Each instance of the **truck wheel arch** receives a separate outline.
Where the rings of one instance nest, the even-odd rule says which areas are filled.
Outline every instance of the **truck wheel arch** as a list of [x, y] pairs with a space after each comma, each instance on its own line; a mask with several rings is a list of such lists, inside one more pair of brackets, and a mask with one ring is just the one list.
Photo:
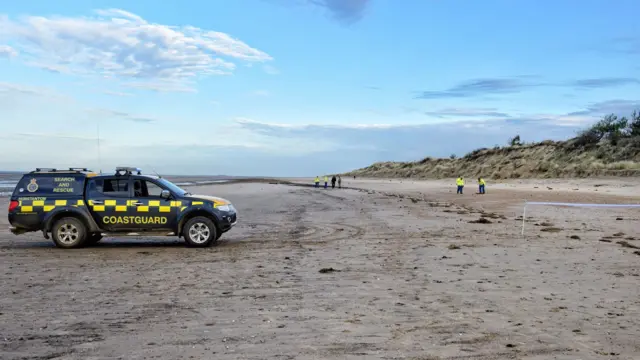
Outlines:
[[197, 216], [202, 216], [208, 218], [213, 221], [214, 225], [216, 226], [216, 230], [219, 231], [220, 229], [219, 225], [219, 221], [215, 215], [210, 212], [203, 209], [193, 209], [185, 214], [180, 218], [178, 222], [177, 235], [182, 237], [182, 232], [184, 224], [190, 219]]
[[72, 209], [62, 209], [51, 214], [47, 217], [45, 221], [44, 232], [46, 233], [50, 232], [53, 225], [58, 220], [64, 217], [74, 217], [81, 221], [86, 227], [87, 231], [91, 232], [99, 230], [93, 219], [89, 219], [87, 215], [81, 211]]

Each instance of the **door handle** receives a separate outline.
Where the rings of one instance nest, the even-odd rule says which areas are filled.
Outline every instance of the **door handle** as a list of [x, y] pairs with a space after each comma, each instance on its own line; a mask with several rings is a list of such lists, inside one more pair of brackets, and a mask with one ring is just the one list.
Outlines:
[[101, 200], [92, 200], [93, 204], [101, 205], [105, 203]]
[[139, 206], [144, 205], [142, 202], [134, 202], [133, 205]]

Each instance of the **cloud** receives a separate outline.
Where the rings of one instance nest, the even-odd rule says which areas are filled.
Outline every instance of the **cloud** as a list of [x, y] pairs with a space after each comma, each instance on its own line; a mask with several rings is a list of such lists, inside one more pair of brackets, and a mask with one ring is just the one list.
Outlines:
[[512, 94], [527, 90], [536, 87], [548, 86], [555, 87], [568, 87], [580, 89], [592, 89], [612, 87], [627, 85], [640, 85], [640, 79], [625, 77], [610, 77], [581, 79], [563, 82], [540, 82], [530, 81], [531, 76], [520, 76], [511, 78], [494, 78], [474, 79], [463, 82], [446, 90], [432, 91], [422, 91], [417, 94], [416, 99], [468, 98], [486, 95], [505, 94]]
[[88, 112], [100, 117], [105, 118], [117, 118], [129, 121], [140, 123], [149, 123], [157, 121], [157, 119], [149, 117], [141, 116], [137, 115], [133, 115], [129, 113], [115, 110], [97, 108], [99, 109], [89, 109]]
[[264, 72], [270, 75], [275, 75], [280, 74], [280, 71], [278, 69], [271, 65], [264, 65], [263, 68]]
[[509, 114], [501, 112], [494, 108], [446, 108], [441, 110], [425, 112], [426, 115], [434, 116], [439, 118], [454, 117], [496, 117], [505, 118], [509, 117]]
[[636, 55], [640, 54], [640, 37], [636, 36], [626, 36], [624, 37], [620, 37], [607, 41], [601, 50], [609, 52], [619, 53], [627, 55]]
[[95, 17], [27, 16], [15, 20], [0, 16], [0, 35], [13, 41], [20, 50], [27, 64], [59, 72], [67, 72], [82, 75], [91, 75], [128, 81], [133, 87], [174, 91], [191, 87], [198, 77], [209, 75], [227, 75], [233, 73], [237, 62], [263, 62], [273, 60], [271, 56], [225, 33], [202, 29], [191, 26], [170, 26], [150, 22], [137, 15], [118, 9], [97, 10]]
[[129, 97], [134, 95], [132, 94], [123, 92], [111, 91], [103, 91], [104, 94], [109, 95], [121, 97]]
[[372, 0], [306, 0], [311, 4], [322, 7], [328, 10], [337, 21], [348, 24], [355, 23], [362, 19], [365, 14], [367, 8], [370, 4]]
[[24, 95], [45, 97], [49, 98], [58, 99], [63, 99], [70, 100], [72, 99], [68, 96], [60, 93], [52, 89], [44, 87], [26, 85], [22, 84], [17, 84], [5, 82], [0, 82], [0, 96], [5, 95]]
[[415, 98], [419, 99], [459, 98], [464, 98], [494, 94], [503, 94], [516, 93], [541, 84], [528, 81], [521, 77], [513, 78], [494, 78], [474, 79], [459, 84], [446, 90], [440, 91], [423, 91]]
[[[323, 156], [333, 156], [333, 168], [319, 168], [318, 171], [340, 171], [367, 165], [376, 161], [399, 160], [414, 160], [429, 156], [447, 157], [452, 153], [460, 155], [481, 147], [492, 147], [498, 144], [506, 144], [508, 139], [518, 134], [526, 141], [538, 141], [548, 139], [559, 140], [574, 136], [577, 130], [581, 128], [583, 122], [571, 122], [566, 116], [562, 116], [563, 124], [557, 124], [558, 119], [551, 116], [547, 118], [509, 120], [505, 119], [487, 121], [465, 121], [431, 124], [405, 124], [351, 125], [331, 125], [309, 124], [305, 125], [275, 124], [246, 119], [235, 119], [243, 128], [261, 135], [281, 139], [297, 139], [315, 153], [306, 157], [307, 165], [300, 160], [296, 164], [307, 168], [316, 163], [320, 166]], [[320, 145], [323, 140], [329, 141], [327, 146]]]
[[613, 113], [620, 116], [628, 116], [634, 111], [640, 111], [640, 100], [635, 100], [613, 99], [615, 100], [610, 100], [592, 103], [584, 110], [573, 112], [568, 115], [575, 116], [590, 116], [594, 117], [607, 115]]
[[0, 45], [0, 58], [10, 58], [18, 56], [18, 52], [13, 48], [9, 46], [5, 45]]
[[146, 90], [163, 93], [169, 92], [195, 93], [198, 91], [189, 84], [182, 83], [169, 81], [165, 81], [159, 80], [161, 81], [137, 82], [129, 82], [122, 84], [126, 87], [142, 90]]
[[640, 80], [635, 78], [621, 77], [612, 77], [608, 78], [598, 78], [577, 80], [570, 84], [577, 88], [582, 88], [589, 89], [611, 87], [621, 86], [628, 85], [636, 85], [640, 84]]
[[40, 138], [63, 139], [79, 140], [86, 141], [96, 141], [98, 137], [91, 137], [75, 135], [62, 134], [46, 133], [12, 133], [11, 136], [12, 138], [16, 136], [20, 137], [31, 138], [37, 137]]

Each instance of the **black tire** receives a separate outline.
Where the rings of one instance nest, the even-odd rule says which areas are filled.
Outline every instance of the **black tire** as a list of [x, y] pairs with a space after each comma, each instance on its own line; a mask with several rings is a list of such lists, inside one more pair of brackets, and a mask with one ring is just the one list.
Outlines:
[[217, 229], [213, 221], [207, 217], [197, 216], [196, 217], [189, 219], [185, 224], [182, 232], [187, 245], [191, 247], [207, 247], [212, 245], [219, 238]]
[[66, 249], [77, 248], [84, 246], [88, 237], [87, 230], [83, 222], [74, 217], [64, 217], [55, 222], [51, 230], [53, 241], [57, 247]]
[[100, 233], [93, 233], [89, 235], [86, 241], [86, 245], [94, 245], [98, 243], [102, 238], [102, 234]]

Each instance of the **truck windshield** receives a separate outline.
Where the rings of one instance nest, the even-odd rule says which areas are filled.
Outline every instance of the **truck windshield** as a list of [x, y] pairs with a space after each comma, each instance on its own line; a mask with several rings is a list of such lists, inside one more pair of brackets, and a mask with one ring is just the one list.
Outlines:
[[157, 181], [172, 192], [182, 196], [188, 193], [188, 192], [171, 182], [165, 179], [161, 178], [157, 180]]

